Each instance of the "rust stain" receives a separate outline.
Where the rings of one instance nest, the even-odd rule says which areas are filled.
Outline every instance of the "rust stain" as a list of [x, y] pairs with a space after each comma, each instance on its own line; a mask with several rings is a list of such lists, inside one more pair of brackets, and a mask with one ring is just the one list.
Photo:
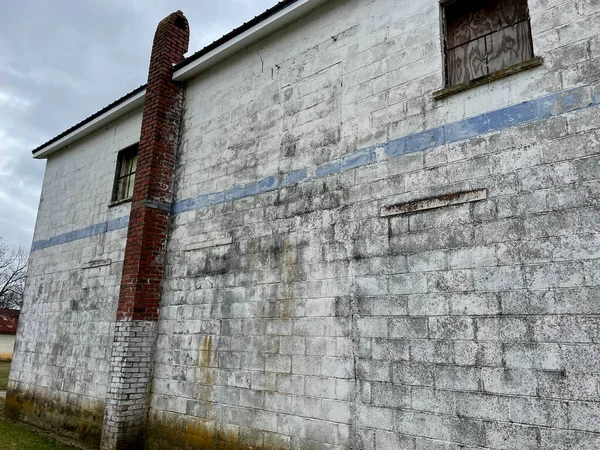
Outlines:
[[257, 430], [255, 437], [250, 433], [250, 439], [254, 444], [249, 444], [242, 442], [238, 431], [232, 431], [238, 427], [229, 427], [225, 425], [220, 425], [210, 420], [173, 414], [168, 415], [172, 418], [168, 420], [165, 414], [153, 414], [150, 420], [148, 430], [148, 450], [197, 450], [207, 449], [230, 450], [282, 450], [290, 448], [285, 441], [259, 444], [255, 441], [261, 441], [262, 432]]
[[[213, 336], [207, 335], [203, 339], [202, 345], [199, 350], [198, 360], [198, 364], [196, 372], [196, 381], [201, 384], [208, 385], [214, 385], [216, 366], [217, 357], [216, 352], [213, 352]], [[212, 401], [212, 394], [209, 398], [202, 398], [207, 401]]]
[[211, 367], [212, 351], [212, 336], [204, 336], [201, 354], [200, 365], [202, 367]]
[[404, 203], [400, 203], [382, 207], [381, 215], [385, 216], [397, 214], [403, 214], [439, 208], [477, 201], [487, 198], [487, 189], [477, 189], [477, 190], [453, 193], [432, 197], [420, 199]]

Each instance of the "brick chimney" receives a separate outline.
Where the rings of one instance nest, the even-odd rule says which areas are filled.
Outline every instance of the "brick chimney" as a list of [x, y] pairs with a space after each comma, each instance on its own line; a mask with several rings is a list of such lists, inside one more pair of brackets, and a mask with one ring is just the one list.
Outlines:
[[180, 10], [171, 14], [159, 23], [154, 38], [143, 110], [141, 135], [138, 150], [138, 163], [131, 209], [114, 336], [101, 446], [101, 450], [119, 450], [144, 449], [146, 427], [157, 334], [158, 313], [164, 266], [164, 259], [173, 192], [173, 179], [182, 108], [182, 87], [172, 79], [173, 65], [181, 62], [188, 49], [189, 37], [188, 21]]

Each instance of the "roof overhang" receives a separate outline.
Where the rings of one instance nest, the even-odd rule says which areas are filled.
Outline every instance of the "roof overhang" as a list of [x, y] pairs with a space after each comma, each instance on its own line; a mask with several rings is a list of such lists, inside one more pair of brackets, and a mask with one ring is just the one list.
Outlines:
[[[183, 61], [174, 68], [173, 79], [177, 81], [185, 81], [197, 75], [217, 63], [273, 33], [330, 0], [284, 0], [247, 23], [229, 33]], [[35, 159], [43, 159], [56, 152], [131, 111], [143, 105], [145, 90], [145, 86], [141, 86], [88, 118], [37, 148], [32, 152]]]
[[38, 159], [42, 159], [76, 141], [131, 111], [143, 105], [146, 89], [141, 90], [141, 91], [117, 104], [104, 112], [94, 119], [75, 128], [70, 132], [59, 139], [39, 148], [34, 151], [34, 158]]
[[295, 20], [329, 0], [298, 0], [235, 36], [208, 52], [186, 63], [174, 72], [173, 79], [177, 81], [184, 81], [192, 78], [210, 67], [232, 55], [282, 28]]

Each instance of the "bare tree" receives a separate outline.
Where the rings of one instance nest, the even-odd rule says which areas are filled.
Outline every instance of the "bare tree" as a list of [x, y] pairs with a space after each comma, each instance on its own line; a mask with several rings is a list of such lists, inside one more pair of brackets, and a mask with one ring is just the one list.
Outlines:
[[27, 269], [27, 254], [22, 247], [12, 248], [2, 241], [2, 237], [0, 237], [0, 309], [19, 309], [22, 305], [24, 288]]

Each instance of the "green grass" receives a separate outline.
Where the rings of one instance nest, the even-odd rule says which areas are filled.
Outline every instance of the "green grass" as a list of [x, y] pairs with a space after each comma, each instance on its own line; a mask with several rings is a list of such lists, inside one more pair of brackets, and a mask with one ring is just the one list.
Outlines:
[[0, 390], [6, 390], [7, 388], [8, 378], [10, 367], [10, 362], [0, 362]]
[[5, 400], [0, 397], [0, 449], [5, 450], [77, 450], [74, 448], [58, 443], [51, 438], [43, 434], [35, 432], [25, 426], [13, 423], [6, 418], [4, 411]]

